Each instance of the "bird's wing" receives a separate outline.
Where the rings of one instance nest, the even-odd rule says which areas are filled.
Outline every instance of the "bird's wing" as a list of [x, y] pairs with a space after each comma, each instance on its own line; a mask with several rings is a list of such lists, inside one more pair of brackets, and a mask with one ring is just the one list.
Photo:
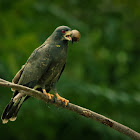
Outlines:
[[[21, 76], [24, 69], [25, 65], [23, 65], [20, 70], [19, 70], [15, 76], [12, 80], [12, 83], [17, 84]], [[12, 88], [11, 89], [12, 91], [16, 91]]]
[[20, 70], [19, 70], [15, 76], [12, 80], [12, 84], [13, 83], [17, 84], [19, 80], [24, 69], [25, 65], [23, 65]]
[[34, 88], [34, 85], [35, 87], [38, 81], [39, 81], [41, 77], [48, 68], [50, 63], [51, 63], [51, 59], [49, 53], [48, 54], [49, 49], [48, 45], [44, 45], [40, 47], [35, 50], [31, 55], [27, 61], [25, 65], [22, 73], [18, 82], [18, 84], [24, 85], [30, 87], [30, 88]]
[[63, 66], [63, 67], [60, 74], [58, 78], [58, 81], [60, 79], [61, 75], [63, 72], [65, 68], [66, 62]]

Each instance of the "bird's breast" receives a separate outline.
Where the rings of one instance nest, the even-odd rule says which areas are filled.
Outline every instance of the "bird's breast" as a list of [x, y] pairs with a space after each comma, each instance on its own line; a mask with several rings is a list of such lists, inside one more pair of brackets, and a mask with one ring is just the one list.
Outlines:
[[47, 53], [49, 54], [50, 62], [49, 66], [46, 70], [42, 76], [40, 80], [40, 84], [43, 85], [41, 84], [45, 84], [46, 87], [50, 87], [55, 83], [56, 83], [60, 75], [64, 65], [65, 65], [66, 61], [67, 53], [67, 49], [63, 47], [63, 48], [55, 46], [52, 46]]
[[51, 53], [53, 61], [56, 61], [54, 62], [58, 63], [62, 61], [65, 61], [67, 56], [67, 51], [64, 49], [59, 50], [59, 48], [55, 49], [55, 50], [52, 54]]
[[43, 82], [41, 83], [44, 83], [46, 87], [52, 88], [51, 87], [52, 85], [56, 83], [61, 73], [63, 67], [65, 63], [65, 61], [61, 60], [58, 62], [59, 61], [55, 62], [57, 61], [52, 61], [48, 69], [47, 69], [42, 77], [41, 81]]

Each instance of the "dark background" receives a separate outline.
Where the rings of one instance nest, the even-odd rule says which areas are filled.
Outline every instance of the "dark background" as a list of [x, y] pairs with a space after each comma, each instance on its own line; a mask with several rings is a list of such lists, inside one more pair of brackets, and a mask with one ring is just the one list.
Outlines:
[[[117, 0], [112, 1], [110, 0], [91, 0], [87, 1], [81, 0], [47, 0], [0, 0], [0, 78], [1, 78], [11, 81], [15, 74], [26, 61], [34, 49], [41, 45], [57, 26], [66, 25], [81, 32], [81, 40], [76, 44], [69, 43], [69, 50], [66, 68], [57, 86], [59, 93], [64, 97], [68, 99], [73, 103], [90, 109], [125, 125], [139, 132], [140, 132], [140, 48], [140, 0], [123, 0], [125, 1]], [[17, 120], [4, 125], [0, 121], [0, 140], [29, 140], [33, 139], [35, 140], [42, 139], [54, 140], [58, 139], [65, 140], [77, 139], [122, 140], [129, 140], [130, 138], [122, 134], [95, 121], [85, 118], [67, 110], [58, 108], [33, 98], [25, 102], [20, 111]], [[13, 93], [7, 88], [0, 87], [0, 113], [1, 115], [5, 106], [9, 101]]]

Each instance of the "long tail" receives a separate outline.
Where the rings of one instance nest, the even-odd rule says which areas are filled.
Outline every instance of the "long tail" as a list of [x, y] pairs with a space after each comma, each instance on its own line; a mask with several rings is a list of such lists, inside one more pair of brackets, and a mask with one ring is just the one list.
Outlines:
[[1, 118], [2, 119], [2, 123], [4, 124], [8, 122], [10, 120], [11, 121], [15, 121], [17, 117], [17, 114], [22, 104], [25, 100], [26, 97], [22, 97], [21, 99], [18, 99], [14, 101], [13, 98], [10, 100], [9, 104], [7, 104], [7, 106], [5, 108]]

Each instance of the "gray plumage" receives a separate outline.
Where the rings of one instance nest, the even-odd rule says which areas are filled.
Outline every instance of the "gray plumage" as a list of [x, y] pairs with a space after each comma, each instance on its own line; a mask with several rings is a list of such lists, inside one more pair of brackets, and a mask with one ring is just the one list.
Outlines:
[[[56, 28], [54, 32], [52, 34], [39, 48], [35, 49], [25, 64], [17, 74], [13, 80], [13, 82], [22, 85], [32, 88], [36, 88], [38, 90], [46, 89], [47, 93], [48, 92], [52, 89], [52, 90], [57, 91], [56, 90], [55, 86], [63, 71], [65, 66], [67, 56], [68, 42], [64, 35], [68, 32], [71, 34], [71, 30], [69, 27], [65, 26], [61, 26], [57, 28]], [[2, 119], [3, 123], [7, 123], [8, 121], [9, 120], [14, 121], [16, 118], [18, 112], [23, 102], [28, 98], [30, 97], [26, 96], [19, 99], [14, 101], [13, 99], [17, 94], [21, 94], [16, 90], [15, 89], [13, 97], [9, 103], [6, 107], [2, 115]]]

